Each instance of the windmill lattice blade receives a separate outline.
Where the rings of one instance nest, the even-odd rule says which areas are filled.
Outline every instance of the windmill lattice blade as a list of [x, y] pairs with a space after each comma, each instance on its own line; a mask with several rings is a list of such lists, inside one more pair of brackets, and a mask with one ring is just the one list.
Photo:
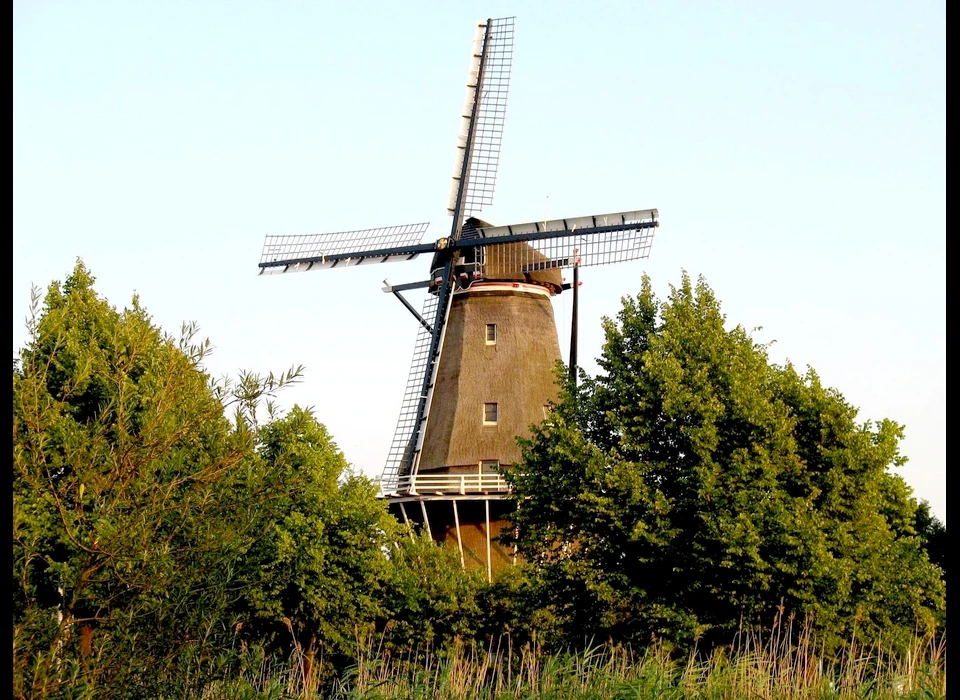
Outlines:
[[649, 257], [654, 234], [653, 229], [630, 229], [599, 233], [587, 236], [573, 236], [520, 243], [493, 244], [484, 248], [483, 276], [497, 276], [497, 271], [517, 269], [526, 272], [556, 268], [588, 267], [640, 259]]
[[[463, 215], [469, 216], [479, 213], [483, 208], [492, 205], [500, 153], [513, 58], [514, 36], [514, 16], [490, 20], [490, 33], [484, 49], [484, 66], [480, 86], [480, 99], [467, 178], [467, 186], [463, 206]], [[453, 214], [459, 182], [460, 172], [458, 167], [454, 174], [454, 181], [448, 213]], [[468, 103], [464, 109], [464, 116], [467, 122], [463, 129], [469, 128], [469, 108], [472, 108], [472, 95], [468, 94]], [[461, 131], [461, 148], [466, 138], [466, 130]], [[462, 155], [456, 162], [461, 162]]]
[[[415, 432], [418, 405], [429, 355], [431, 333], [421, 326], [418, 330], [413, 356], [400, 412], [392, 442], [380, 481], [381, 493], [391, 493], [397, 489], [399, 478], [409, 473], [414, 455], [414, 446], [411, 442]], [[436, 323], [438, 296], [429, 293], [424, 302], [421, 316], [431, 327]]]
[[483, 260], [484, 274], [496, 275], [507, 269], [528, 272], [553, 268], [587, 267], [645, 258], [649, 255], [658, 221], [657, 209], [643, 210], [485, 228], [481, 230], [484, 240], [507, 239], [502, 243], [494, 243], [484, 246]]
[[261, 273], [277, 273], [346, 266], [376, 262], [386, 262], [411, 259], [423, 251], [410, 249], [418, 245], [430, 223], [418, 223], [397, 226], [319, 234], [266, 236], [260, 262]]

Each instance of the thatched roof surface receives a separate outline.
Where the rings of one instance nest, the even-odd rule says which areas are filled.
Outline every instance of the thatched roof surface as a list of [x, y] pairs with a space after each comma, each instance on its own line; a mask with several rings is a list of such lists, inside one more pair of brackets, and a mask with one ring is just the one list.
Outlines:
[[[521, 458], [515, 437], [529, 435], [530, 426], [543, 421], [545, 405], [557, 396], [553, 367], [561, 355], [551, 301], [546, 294], [530, 288], [487, 290], [476, 286], [453, 295], [419, 466], [419, 472], [447, 471], [452, 467], [477, 468], [482, 460], [497, 460], [502, 464], [514, 464]], [[485, 403], [496, 403], [500, 411], [497, 425], [483, 425], [483, 407]], [[486, 324], [497, 324], [496, 344], [486, 343]]]

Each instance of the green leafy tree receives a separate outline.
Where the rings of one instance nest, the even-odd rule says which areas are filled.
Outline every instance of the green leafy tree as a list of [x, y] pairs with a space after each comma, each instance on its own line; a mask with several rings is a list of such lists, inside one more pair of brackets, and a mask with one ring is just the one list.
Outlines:
[[[136, 298], [120, 312], [94, 292], [94, 278], [80, 261], [65, 282], [51, 284], [41, 306], [35, 291], [29, 341], [14, 362], [14, 529], [13, 534], [14, 676], [15, 697], [150, 697], [195, 695], [206, 681], [223, 678], [244, 661], [243, 648], [286, 662], [293, 649], [308, 681], [350, 662], [371, 633], [381, 634], [391, 649], [414, 643], [436, 648], [474, 629], [478, 580], [464, 572], [452, 553], [425, 538], [413, 537], [390, 516], [370, 480], [354, 473], [324, 427], [307, 409], [296, 407], [280, 418], [269, 401], [275, 391], [300, 377], [299, 367], [279, 376], [242, 373], [237, 380], [212, 380], [202, 368], [210, 343], [193, 341], [197, 328], [187, 324], [178, 340], [160, 332]], [[261, 425], [258, 409], [266, 402], [267, 421]]]
[[389, 514], [372, 481], [353, 472], [325, 429], [307, 409], [296, 408], [260, 428], [258, 452], [269, 475], [259, 499], [262, 536], [250, 550], [245, 565], [251, 582], [236, 613], [243, 622], [243, 639], [249, 644], [262, 644], [275, 654], [294, 648], [307, 684], [327, 679], [356, 662], [357, 654], [369, 653], [371, 645], [406, 654], [440, 650], [457, 637], [472, 637], [479, 614], [476, 598], [483, 585], [478, 573], [464, 572], [456, 552], [402, 526]]
[[815, 372], [771, 365], [766, 349], [739, 326], [727, 331], [716, 297], [702, 279], [695, 286], [686, 274], [664, 303], [656, 298], [646, 277], [639, 296], [626, 299], [616, 321], [605, 320], [606, 341], [595, 380], [582, 375], [579, 387], [566, 385], [560, 402], [528, 441], [522, 441], [524, 464], [506, 475], [514, 487], [519, 549], [538, 581], [545, 620], [553, 620], [553, 638], [564, 643], [583, 642], [583, 635], [645, 641], [654, 636], [678, 643], [728, 641], [741, 624], [768, 624], [779, 611], [805, 616], [833, 646], [852, 635], [901, 641], [916, 629], [931, 630], [945, 621], [945, 596], [940, 577], [922, 549], [914, 525], [916, 503], [903, 480], [887, 471], [906, 462], [898, 452], [903, 428], [888, 420], [857, 424], [855, 411], [837, 391], [822, 387]]
[[917, 509], [915, 527], [930, 561], [939, 567], [944, 581], [946, 581], [946, 526], [932, 513], [929, 503], [925, 500], [920, 502]]
[[485, 579], [479, 570], [466, 571], [461, 564], [459, 554], [455, 548], [438, 544], [425, 533], [407, 532], [405, 525], [388, 553], [390, 563], [383, 593], [384, 608], [378, 627], [388, 650], [409, 655], [415, 652], [437, 651], [446, 647], [456, 638], [471, 639], [477, 631], [481, 615], [479, 599], [486, 587]]
[[303, 656], [308, 678], [319, 651], [329, 662], [353, 653], [358, 629], [374, 624], [381, 613], [382, 593], [388, 565], [385, 549], [396, 539], [397, 524], [376, 496], [376, 488], [370, 480], [354, 473], [326, 430], [308, 410], [296, 406], [285, 416], [270, 422], [260, 429], [259, 453], [269, 475], [258, 500], [262, 510], [258, 517], [263, 535], [249, 551], [246, 563], [252, 584], [244, 591], [240, 614], [246, 621], [246, 638], [277, 648], [295, 647]]
[[[135, 297], [130, 307], [119, 312], [94, 292], [92, 276], [80, 261], [63, 284], [50, 284], [41, 312], [35, 291], [28, 341], [13, 375], [13, 549], [14, 693], [15, 697], [104, 696], [156, 697], [161, 686], [169, 693], [187, 692], [190, 682], [200, 683], [232, 643], [233, 626], [225, 613], [236, 598], [243, 555], [259, 536], [254, 513], [263, 475], [248, 418], [261, 397], [296, 377], [297, 372], [261, 379], [246, 375], [237, 383], [211, 381], [201, 366], [210, 343], [193, 341], [196, 327], [186, 324], [179, 341], [159, 331]], [[238, 416], [232, 424], [225, 416], [225, 408], [232, 405]]]

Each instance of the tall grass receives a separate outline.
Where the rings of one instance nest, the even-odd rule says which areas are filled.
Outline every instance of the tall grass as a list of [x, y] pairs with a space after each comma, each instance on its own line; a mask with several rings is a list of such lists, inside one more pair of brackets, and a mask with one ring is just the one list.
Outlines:
[[[540, 698], [545, 699], [637, 698], [722, 700], [747, 698], [780, 699], [827, 699], [946, 698], [946, 640], [916, 637], [908, 650], [895, 655], [878, 646], [862, 649], [854, 638], [835, 658], [824, 658], [807, 629], [794, 638], [790, 621], [764, 632], [740, 632], [732, 644], [705, 654], [695, 652], [678, 660], [658, 643], [641, 650], [619, 645], [593, 645], [576, 652], [547, 653], [534, 643], [515, 649], [508, 636], [484, 646], [460, 642], [441, 652], [415, 648], [402, 655], [392, 655], [368, 639], [361, 648], [355, 665], [331, 682], [305, 677], [300, 659], [261, 670], [210, 688], [206, 696], [211, 700], [242, 698], [273, 699], [288, 698], [345, 700], [410, 698], [491, 700]], [[318, 675], [319, 663], [310, 672]]]

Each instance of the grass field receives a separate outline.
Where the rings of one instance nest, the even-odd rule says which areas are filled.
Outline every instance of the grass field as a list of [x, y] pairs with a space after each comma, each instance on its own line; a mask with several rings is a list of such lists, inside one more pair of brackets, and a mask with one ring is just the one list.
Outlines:
[[407, 655], [391, 656], [372, 644], [366, 646], [357, 663], [333, 682], [321, 682], [316, 671], [296, 658], [282, 666], [264, 664], [257, 672], [208, 688], [209, 700], [232, 699], [331, 698], [336, 700], [414, 698], [499, 700], [503, 699], [634, 698], [726, 700], [732, 699], [946, 698], [946, 639], [916, 639], [908, 651], [894, 656], [879, 648], [861, 648], [854, 639], [837, 658], [825, 659], [818, 654], [816, 642], [807, 633], [792, 641], [788, 625], [764, 633], [740, 634], [733, 644], [706, 655], [694, 653], [679, 660], [657, 645], [641, 650], [611, 645], [593, 645], [577, 653], [545, 653], [534, 644], [515, 649], [507, 637], [484, 648], [460, 644], [442, 654], [411, 650]]

